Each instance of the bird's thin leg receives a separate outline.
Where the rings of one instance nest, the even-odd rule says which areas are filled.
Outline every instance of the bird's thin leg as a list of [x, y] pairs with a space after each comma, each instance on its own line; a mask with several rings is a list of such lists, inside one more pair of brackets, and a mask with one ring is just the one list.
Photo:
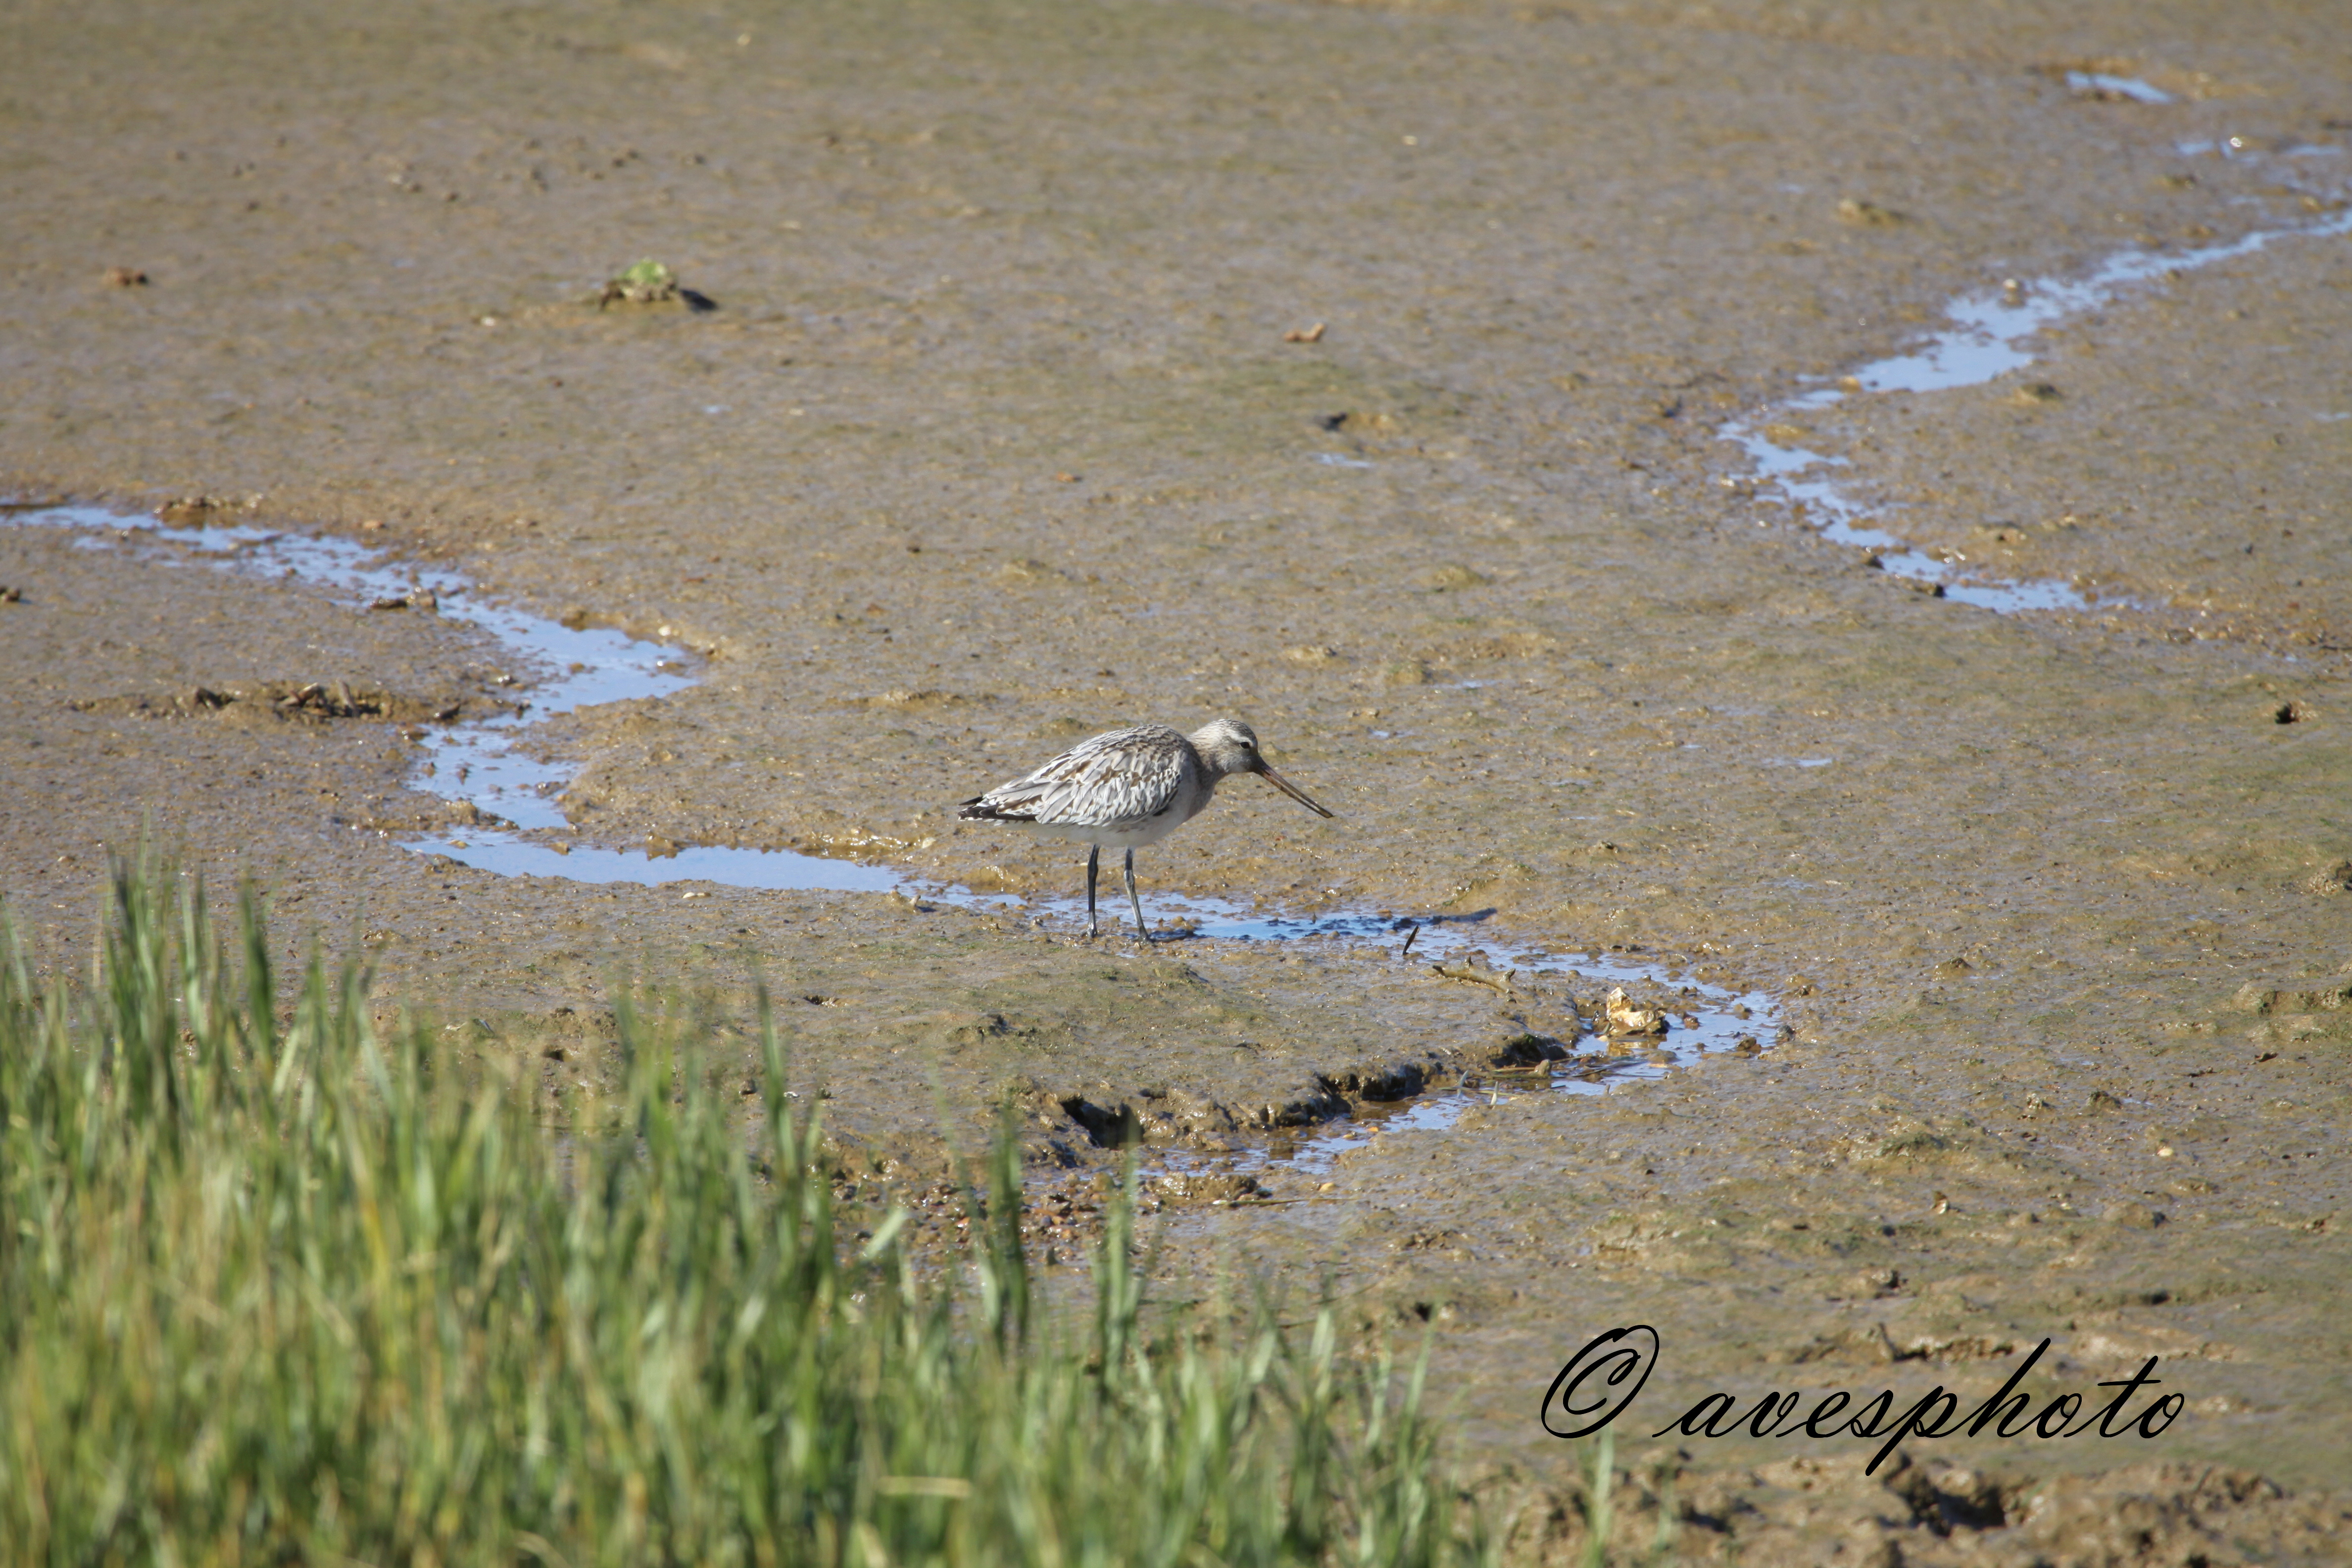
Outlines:
[[1087, 889], [1089, 921], [1088, 936], [1092, 938], [1097, 935], [1097, 920], [1096, 913], [1099, 846], [1090, 847], [1087, 868]]
[[1126, 888], [1129, 895], [1139, 937], [1148, 942], [1153, 940], [1146, 925], [1137, 892], [1133, 866], [1133, 852], [1131, 847], [1125, 852], [1124, 871]]

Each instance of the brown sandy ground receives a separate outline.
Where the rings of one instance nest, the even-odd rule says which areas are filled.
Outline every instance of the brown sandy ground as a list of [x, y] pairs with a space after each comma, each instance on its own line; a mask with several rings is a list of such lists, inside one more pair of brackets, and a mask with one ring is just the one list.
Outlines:
[[[1069, 893], [1068, 857], [951, 824], [951, 802], [1115, 720], [1243, 714], [1340, 824], [1247, 789], [1143, 864], [1150, 884], [1318, 907], [1473, 913], [1528, 949], [1642, 948], [1689, 974], [1784, 995], [1795, 1040], [1598, 1100], [1509, 1090], [1444, 1132], [1387, 1132], [1320, 1181], [1270, 1175], [1271, 1203], [1171, 1210], [1171, 1277], [1216, 1262], [1331, 1286], [1433, 1351], [1478, 1460], [1564, 1489], [1570, 1457], [1532, 1421], [1551, 1370], [1601, 1327], [1654, 1321], [1668, 1351], [1620, 1447], [1632, 1500], [1672, 1461], [1680, 1553], [1760, 1562], [2329, 1562], [2345, 1556], [2347, 942], [2345, 446], [2344, 240], [2288, 241], [2066, 324], [2032, 372], [1973, 391], [1851, 401], [1815, 432], [1919, 543], [2098, 590], [2091, 613], [2002, 618], [1912, 594], [1743, 497], [1719, 425], [1906, 343], [1958, 291], [2326, 216], [2352, 41], [2330, 5], [1304, 7], [1160, 5], [333, 6], [18, 5], [0, 143], [12, 259], [0, 286], [0, 479], [18, 500], [214, 498], [220, 516], [347, 531], [532, 605], [673, 637], [709, 660], [696, 689], [548, 723], [583, 841], [771, 844], [872, 854], [969, 887]], [[425, 998], [457, 1050], [515, 1051], [592, 1084], [616, 983], [741, 1029], [755, 974], [779, 994], [857, 1182], [931, 1182], [941, 1104], [962, 1138], [1011, 1090], [1041, 1170], [1092, 1180], [1106, 1124], [1191, 1147], [1477, 1075], [1529, 1024], [1506, 998], [1362, 952], [1078, 944], [1013, 920], [872, 898], [577, 887], [423, 864], [388, 837], [450, 818], [404, 781], [417, 712], [528, 699], [496, 647], [458, 627], [20, 531], [0, 531], [0, 889], [47, 963], [83, 952], [107, 850], [151, 836], [219, 883], [249, 868], [287, 921], [376, 964], [387, 999]], [[2048, 1334], [2047, 1390], [2126, 1374], [2151, 1353], [2190, 1408], [2160, 1440], [1912, 1446], [1891, 1481], [1840, 1446], [1645, 1438], [1706, 1389], [1983, 1386]], [[604, 279], [653, 255], [720, 307], [596, 305]], [[2133, 73], [2178, 95], [2165, 107], [2076, 97], [2066, 66]], [[2237, 135], [2260, 157], [2179, 152]]]

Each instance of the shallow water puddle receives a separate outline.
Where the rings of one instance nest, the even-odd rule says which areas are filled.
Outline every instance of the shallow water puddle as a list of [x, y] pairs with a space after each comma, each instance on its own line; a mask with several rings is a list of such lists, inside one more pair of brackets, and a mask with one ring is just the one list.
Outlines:
[[1722, 427], [1721, 437], [1740, 447], [1751, 463], [1759, 499], [1776, 501], [1832, 542], [1874, 551], [1877, 566], [1892, 574], [1937, 584], [1943, 597], [2004, 614], [2089, 608], [2090, 599], [2070, 584], [2058, 580], [2007, 581], [1960, 571], [1873, 523], [1880, 515], [1843, 489], [1835, 470], [1851, 468], [1850, 460], [1812, 450], [1770, 433], [1781, 417], [1837, 406], [1853, 393], [1926, 393], [1979, 385], [2033, 364], [2033, 334], [2109, 303], [2132, 285], [2257, 253], [2279, 239], [2352, 235], [2352, 207], [2311, 224], [2255, 230], [2234, 241], [2170, 252], [2135, 250], [2113, 256], [2080, 279], [2008, 280], [1997, 289], [1958, 297], [1945, 307], [1949, 326], [1911, 351], [1864, 365], [1837, 386], [1818, 388]]
[[[461, 573], [406, 567], [353, 542], [233, 524], [175, 527], [86, 507], [35, 508], [0, 512], [4, 523], [76, 530], [78, 547], [138, 549], [161, 564], [190, 563], [321, 587], [361, 605], [428, 595], [444, 618], [488, 631], [516, 661], [556, 672], [526, 689], [520, 711], [429, 727], [409, 786], [447, 801], [467, 803], [509, 824], [401, 838], [402, 847], [506, 876], [538, 876], [586, 884], [702, 883], [752, 889], [891, 893], [917, 902], [992, 910], [1046, 928], [1074, 928], [1086, 915], [1080, 898], [1030, 901], [912, 878], [888, 866], [782, 851], [698, 845], [666, 854], [590, 847], [540, 835], [570, 828], [554, 798], [569, 782], [572, 765], [529, 757], [516, 744], [540, 719], [598, 703], [669, 696], [695, 683], [688, 652], [602, 627], [573, 627], [482, 596]], [[1399, 915], [1354, 910], [1283, 916], [1223, 899], [1161, 892], [1142, 900], [1163, 941], [1327, 943], [1338, 951], [1371, 949], [1407, 961], [1512, 965], [1480, 971], [1507, 990], [1516, 974], [1639, 987], [1671, 997], [1670, 1018], [1680, 1020], [1655, 1049], [1549, 1064], [1549, 1082], [1566, 1092], [1599, 1092], [1613, 1081], [1660, 1075], [1679, 1059], [1772, 1042], [1780, 1024], [1770, 998], [1675, 981], [1662, 968], [1622, 956], [1562, 957], [1505, 942], [1476, 915]], [[1383, 1125], [1444, 1126], [1484, 1096], [1480, 1090], [1423, 1095]], [[1507, 1075], [1516, 1086], [1546, 1081], [1542, 1068]], [[1343, 1131], [1313, 1144], [1336, 1153], [1352, 1134]]]

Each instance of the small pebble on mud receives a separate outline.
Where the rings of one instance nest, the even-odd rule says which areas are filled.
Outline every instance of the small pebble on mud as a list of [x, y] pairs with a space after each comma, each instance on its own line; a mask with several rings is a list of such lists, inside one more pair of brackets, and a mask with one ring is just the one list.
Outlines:
[[1615, 1036], [1658, 1036], [1668, 1032], [1669, 1023], [1665, 1014], [1660, 1010], [1637, 1006], [1630, 1001], [1622, 987], [1612, 989], [1605, 1001], [1605, 1011], [1609, 1034]]
[[1306, 328], [1294, 328], [1284, 332], [1284, 342], [1293, 343], [1315, 343], [1321, 340], [1326, 331], [1326, 323], [1318, 321]]
[[1910, 221], [1908, 215], [1871, 202], [1847, 197], [1838, 203], [1837, 215], [1841, 221], [1861, 226], [1891, 226]]
[[214, 511], [226, 510], [226, 504], [208, 496], [197, 495], [174, 499], [157, 508], [154, 514], [159, 521], [173, 524], [200, 522]]
[[107, 285], [117, 288], [132, 288], [147, 286], [151, 280], [143, 269], [119, 266], [109, 268], [104, 274], [104, 280]]
[[2305, 878], [2298, 885], [2303, 891], [2325, 897], [2337, 896], [2352, 889], [2352, 860], [2332, 866]]

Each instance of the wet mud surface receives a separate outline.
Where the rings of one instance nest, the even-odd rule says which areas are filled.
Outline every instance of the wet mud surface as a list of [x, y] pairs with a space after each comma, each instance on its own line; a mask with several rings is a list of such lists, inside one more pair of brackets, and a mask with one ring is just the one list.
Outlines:
[[[0, 178], [17, 251], [0, 287], [0, 487], [29, 509], [0, 519], [0, 892], [43, 963], [81, 961], [109, 850], [149, 839], [217, 882], [250, 871], [297, 937], [364, 957], [461, 1052], [515, 1052], [593, 1089], [620, 994], [726, 1036], [766, 984], [862, 1194], [922, 1193], [1011, 1100], [1052, 1222], [1074, 1238], [1118, 1142], [1142, 1142], [1172, 1291], [1254, 1269], [1333, 1289], [1432, 1352], [1480, 1460], [1565, 1486], [1571, 1456], [1533, 1420], [1551, 1372], [1603, 1327], [1654, 1322], [1667, 1350], [1618, 1447], [1633, 1495], [1672, 1470], [1685, 1556], [1752, 1562], [2333, 1560], [2343, 1555], [2352, 1371], [2336, 1300], [2346, 1272], [2352, 591], [2345, 559], [2352, 41], [2326, 6], [1905, 7], [814, 6], [745, 18], [594, 4], [345, 16], [272, 3], [194, 15], [132, 5], [23, 9]], [[1244, 717], [1334, 823], [1245, 780], [1138, 867], [1162, 942], [1081, 938], [1075, 856], [954, 818], [952, 805], [1116, 722]], [[1891, 1478], [1835, 1444], [1646, 1438], [1709, 1389], [1993, 1387], [2045, 1335], [2042, 1387], [2084, 1387], [2158, 1357], [2189, 1407], [2160, 1439], [1915, 1444]], [[1885, 375], [1975, 302], [2012, 363], [1931, 385]], [[643, 257], [715, 308], [604, 296]], [[2074, 309], [2036, 309], [2123, 258], [2165, 261]], [[1607, 1032], [1614, 985], [1664, 1036]]]

